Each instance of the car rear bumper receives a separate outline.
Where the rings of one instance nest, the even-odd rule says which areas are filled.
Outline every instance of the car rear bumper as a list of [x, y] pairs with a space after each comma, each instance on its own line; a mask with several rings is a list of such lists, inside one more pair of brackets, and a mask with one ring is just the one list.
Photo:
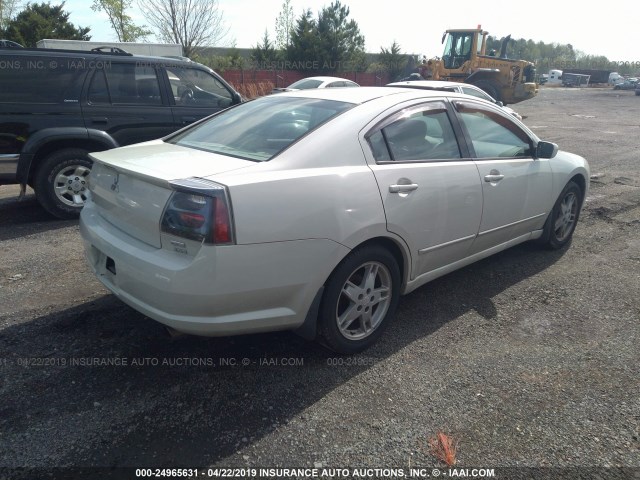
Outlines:
[[131, 237], [107, 222], [88, 204], [82, 211], [80, 226], [87, 260], [98, 279], [121, 300], [145, 315], [179, 331], [197, 335], [220, 336], [294, 329], [302, 324], [315, 296], [335, 266], [349, 251], [346, 247], [327, 239], [317, 239], [228, 246], [205, 246], [193, 257], [147, 245]]

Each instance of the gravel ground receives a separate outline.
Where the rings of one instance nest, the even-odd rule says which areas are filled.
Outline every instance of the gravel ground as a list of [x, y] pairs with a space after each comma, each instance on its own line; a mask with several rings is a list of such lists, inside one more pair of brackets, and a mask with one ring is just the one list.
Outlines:
[[[15, 187], [0, 187], [0, 468], [0, 478], [11, 478], [17, 467], [327, 467], [434, 467], [444, 465], [429, 452], [428, 439], [441, 430], [457, 440], [457, 467], [582, 467], [583, 478], [592, 478], [589, 467], [627, 467], [631, 470], [610, 470], [604, 478], [637, 478], [640, 472], [640, 198], [640, 99], [631, 92], [596, 89], [543, 88], [537, 98], [514, 106], [538, 135], [588, 159], [592, 170], [591, 190], [571, 247], [559, 252], [543, 251], [531, 244], [521, 245], [435, 281], [402, 298], [394, 323], [377, 346], [357, 357], [335, 357], [321, 347], [285, 333], [228, 338], [171, 337], [163, 327], [114, 299], [91, 275], [84, 261], [77, 222], [53, 220], [38, 206], [32, 193], [18, 203]], [[550, 478], [565, 478], [570, 470], [546, 470]]]

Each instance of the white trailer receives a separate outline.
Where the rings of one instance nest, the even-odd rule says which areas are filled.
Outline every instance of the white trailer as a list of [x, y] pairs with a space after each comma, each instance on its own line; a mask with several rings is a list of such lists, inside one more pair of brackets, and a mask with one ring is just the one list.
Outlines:
[[172, 57], [183, 57], [183, 45], [175, 44], [142, 43], [126, 42], [105, 42], [91, 41], [69, 40], [45, 39], [37, 42], [37, 48], [57, 49], [78, 50], [88, 51], [94, 48], [104, 47], [111, 48], [118, 48], [128, 53], [137, 55]]

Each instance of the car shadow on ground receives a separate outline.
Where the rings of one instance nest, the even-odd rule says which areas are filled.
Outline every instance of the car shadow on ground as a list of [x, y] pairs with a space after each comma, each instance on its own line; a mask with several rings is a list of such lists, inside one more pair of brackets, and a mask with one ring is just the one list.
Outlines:
[[25, 236], [58, 229], [70, 226], [77, 222], [77, 220], [61, 220], [48, 213], [38, 202], [34, 194], [28, 194], [21, 199], [17, 197], [0, 198], [0, 241], [15, 239]]
[[[488, 321], [496, 320], [497, 310], [491, 298], [550, 266], [563, 256], [563, 251], [547, 252], [526, 243], [439, 279], [402, 298], [394, 321], [379, 343], [356, 358], [367, 360], [340, 364], [339, 356], [287, 332], [224, 338], [170, 337], [164, 327], [127, 307], [111, 295], [0, 330], [0, 349], [8, 359], [0, 384], [0, 428], [4, 433], [0, 465], [19, 465], [24, 436], [30, 436], [32, 442], [49, 432], [59, 438], [57, 452], [68, 452], [43, 461], [42, 466], [165, 467], [187, 467], [210, 465], [220, 460], [242, 466], [242, 457], [236, 455], [303, 414], [306, 409], [357, 375], [474, 309]], [[67, 365], [17, 365], [18, 360], [33, 358], [65, 359]], [[127, 365], [86, 366], [95, 359], [118, 359], [127, 359]], [[69, 366], [73, 358], [86, 364]], [[84, 439], [81, 445], [73, 444], [76, 438]]]

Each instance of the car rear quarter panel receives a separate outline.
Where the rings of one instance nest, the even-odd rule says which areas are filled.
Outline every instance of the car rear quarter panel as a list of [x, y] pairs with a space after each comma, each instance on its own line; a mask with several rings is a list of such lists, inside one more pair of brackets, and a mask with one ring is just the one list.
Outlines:
[[221, 175], [214, 178], [229, 187], [236, 229], [236, 239], [239, 244], [310, 239], [329, 239], [351, 248], [370, 238], [381, 235], [388, 235], [382, 202], [374, 176], [367, 164], [358, 139], [358, 125], [352, 122], [346, 126], [338, 120], [323, 126], [298, 142], [274, 159], [244, 170]]

